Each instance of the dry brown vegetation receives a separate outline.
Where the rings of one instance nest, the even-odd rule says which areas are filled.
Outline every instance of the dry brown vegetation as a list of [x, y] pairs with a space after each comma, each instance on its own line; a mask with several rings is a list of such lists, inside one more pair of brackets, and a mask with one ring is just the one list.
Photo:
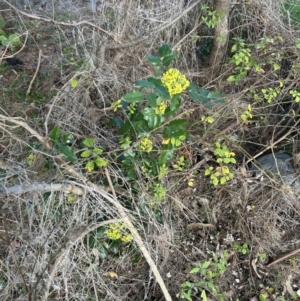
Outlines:
[[[129, 0], [83, 1], [75, 0], [27, 1], [1, 0], [0, 14], [7, 22], [5, 32], [20, 34], [23, 45], [14, 53], [1, 46], [0, 69], [1, 92], [0, 97], [0, 203], [1, 213], [0, 236], [0, 300], [154, 300], [176, 300], [183, 282], [197, 283], [204, 279], [202, 275], [188, 273], [200, 262], [211, 260], [213, 251], [220, 256], [227, 249], [228, 268], [215, 285], [226, 300], [292, 300], [300, 288], [299, 256], [300, 228], [300, 206], [298, 192], [278, 181], [256, 181], [246, 170], [247, 164], [260, 154], [283, 150], [295, 154], [299, 153], [299, 104], [292, 101], [289, 90], [299, 90], [299, 50], [296, 46], [297, 28], [282, 10], [283, 1], [233, 1], [228, 13], [228, 40], [222, 44], [222, 58], [215, 47], [210, 57], [202, 58], [197, 49], [210, 32], [200, 19], [204, 14], [202, 5], [212, 6], [214, 1], [196, 0]], [[171, 169], [164, 183], [167, 189], [167, 196], [158, 206], [150, 206], [153, 197], [147, 191], [149, 183], [141, 176], [134, 184], [122, 175], [122, 167], [117, 160], [110, 162], [107, 168], [87, 173], [81, 161], [67, 164], [51, 144], [49, 133], [58, 124], [63, 133], [71, 133], [75, 138], [72, 147], [79, 153], [81, 139], [93, 137], [98, 145], [106, 149], [108, 159], [120, 152], [116, 129], [108, 124], [115, 114], [109, 105], [133, 88], [133, 81], [152, 75], [153, 69], [147, 60], [147, 55], [155, 55], [162, 43], [168, 43], [179, 57], [173, 65], [184, 73], [190, 81], [209, 90], [222, 93], [226, 98], [226, 104], [216, 105], [210, 110], [185, 96], [181, 112], [193, 109], [187, 120], [191, 138], [179, 151], [187, 155], [188, 166], [181, 172]], [[206, 166], [215, 164], [214, 143], [218, 140], [224, 142], [236, 155], [233, 181], [214, 187], [204, 173]], [[252, 50], [252, 57], [264, 70], [264, 74], [251, 70], [236, 84], [225, 81], [233, 72], [234, 65], [228, 64], [235, 37], [243, 38]], [[122, 220], [133, 235], [133, 241], [118, 248], [108, 244], [103, 238], [105, 225]], [[253, 90], [278, 86], [281, 80], [285, 84], [272, 102], [254, 100]], [[252, 105], [252, 120], [244, 124], [240, 117], [247, 108], [248, 104]], [[255, 48], [266, 36], [274, 39], [263, 49]], [[213, 124], [204, 126], [201, 117], [211, 115], [216, 120]], [[192, 300], [201, 300], [201, 289], [193, 289]], [[246, 254], [233, 249], [233, 245], [242, 245], [247, 243]], [[23, 64], [6, 65], [9, 57], [18, 58]], [[193, 173], [195, 177], [194, 187], [188, 187], [188, 179]], [[208, 300], [221, 300], [207, 290]], [[280, 70], [274, 70], [272, 59], [280, 64]], [[72, 77], [78, 81], [76, 88], [71, 85]]]

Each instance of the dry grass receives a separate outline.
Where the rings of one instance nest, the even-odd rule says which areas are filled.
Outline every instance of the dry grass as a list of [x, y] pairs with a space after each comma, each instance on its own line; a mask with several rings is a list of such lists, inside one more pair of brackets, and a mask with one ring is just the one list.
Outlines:
[[[198, 262], [211, 258], [211, 252], [230, 250], [233, 243], [246, 242], [250, 248], [245, 256], [231, 251], [229, 258], [230, 265], [220, 284], [220, 290], [226, 292], [226, 300], [248, 300], [261, 292], [260, 284], [275, 288], [274, 301], [285, 290], [291, 293], [287, 283], [299, 285], [299, 258], [295, 255], [295, 262], [285, 260], [267, 270], [265, 264], [299, 247], [299, 207], [296, 193], [276, 182], [250, 182], [239, 168], [243, 162], [260, 153], [285, 149], [295, 153], [299, 152], [297, 122], [299, 118], [299, 104], [254, 102], [248, 90], [271, 86], [281, 78], [287, 80], [278, 100], [288, 99], [288, 89], [299, 89], [297, 78], [297, 50], [294, 42], [299, 32], [292, 28], [279, 6], [283, 1], [256, 1], [235, 4], [230, 15], [231, 37], [243, 37], [250, 43], [256, 43], [263, 37], [280, 35], [285, 42], [274, 42], [273, 49], [265, 55], [261, 51], [253, 54], [258, 62], [263, 63], [276, 48], [290, 65], [282, 67], [280, 74], [267, 67], [264, 74], [251, 73], [237, 85], [225, 82], [232, 71], [225, 63], [214, 75], [205, 66], [205, 60], [199, 58], [196, 49], [204, 33], [202, 24], [198, 23], [202, 5], [211, 1], [111, 1], [90, 2], [52, 0], [40, 9], [43, 1], [7, 1], [20, 10], [1, 3], [0, 7], [11, 31], [28, 32], [28, 44], [18, 57], [26, 63], [24, 68], [4, 73], [5, 83], [2, 88], [1, 116], [20, 117], [36, 134], [19, 125], [0, 117], [1, 139], [1, 184], [0, 188], [39, 183], [63, 183], [79, 189], [72, 199], [64, 186], [57, 191], [47, 193], [38, 189], [17, 194], [1, 194], [2, 223], [0, 227], [0, 300], [166, 300], [137, 243], [126, 244], [117, 256], [110, 247], [108, 258], [104, 259], [101, 244], [105, 245], [101, 223], [124, 218], [108, 198], [113, 196], [113, 190], [98, 190], [87, 184], [82, 163], [72, 164], [72, 173], [67, 164], [58, 159], [56, 151], [49, 147], [47, 138], [54, 125], [60, 125], [63, 132], [73, 133], [76, 146], [83, 137], [94, 137], [97, 145], [107, 148], [111, 157], [118, 152], [116, 130], [107, 124], [114, 115], [109, 105], [133, 88], [133, 81], [150, 75], [153, 71], [147, 62], [147, 55], [156, 53], [160, 44], [169, 43], [180, 57], [174, 65], [184, 72], [191, 81], [226, 95], [227, 103], [208, 112], [201, 104], [190, 103], [186, 98], [182, 110], [195, 109], [189, 117], [189, 128], [194, 140], [184, 147], [193, 153], [190, 167], [182, 173], [172, 171], [166, 181], [169, 197], [156, 209], [151, 208], [147, 185], [142, 176], [137, 183], [138, 193], [130, 188], [131, 184], [121, 176], [121, 168], [117, 162], [111, 162], [108, 169], [119, 202], [136, 229], [159, 271], [173, 300], [180, 289], [180, 284], [187, 280], [198, 282], [202, 277], [188, 273]], [[217, 139], [227, 142], [236, 154], [235, 179], [222, 187], [213, 188], [203, 173], [206, 164], [213, 164], [213, 142]], [[36, 99], [19, 93], [22, 89], [26, 91], [34, 73], [28, 66], [37, 64], [39, 50], [42, 51], [41, 65], [31, 91], [41, 91], [48, 97]], [[89, 175], [89, 181], [104, 188], [108, 186], [108, 178], [103, 170]], [[38, 134], [42, 145], [36, 150], [34, 163], [30, 166], [26, 163], [29, 144], [36, 140]], [[253, 123], [246, 126], [237, 120], [250, 102], [253, 106]], [[215, 123], [204, 129], [199, 120], [206, 114], [214, 115]], [[187, 181], [192, 169], [199, 172], [193, 189], [188, 187]], [[259, 254], [267, 254], [266, 262], [255, 262], [258, 271], [254, 271], [253, 260], [258, 258]], [[43, 170], [48, 159], [54, 161], [54, 168]], [[69, 83], [73, 77], [79, 81], [75, 89]], [[10, 81], [15, 83], [14, 90], [9, 86]], [[240, 281], [240, 286], [234, 281], [237, 276]], [[200, 300], [197, 293], [193, 300]], [[232, 234], [234, 242], [229, 239]]]

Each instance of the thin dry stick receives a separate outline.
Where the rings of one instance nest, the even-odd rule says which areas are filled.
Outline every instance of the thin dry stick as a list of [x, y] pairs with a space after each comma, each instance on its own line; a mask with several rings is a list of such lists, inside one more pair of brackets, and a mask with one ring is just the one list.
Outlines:
[[40, 67], [41, 60], [42, 50], [40, 49], [39, 51], [38, 62], [36, 70], [32, 79], [30, 83], [27, 91], [26, 96], [30, 93], [31, 89], [36, 77]]
[[300, 252], [300, 248], [297, 249], [292, 251], [284, 255], [270, 263], [271, 264], [266, 265], [267, 268], [269, 268], [282, 261], [290, 257], [295, 255]]
[[36, 131], [29, 126], [26, 122], [22, 121], [24, 119], [17, 117], [8, 117], [0, 114], [0, 120], [1, 120], [13, 123], [18, 125], [22, 127], [28, 131], [28, 132], [34, 136], [42, 143], [48, 148], [50, 148], [50, 146], [48, 143], [47, 139], [42, 136]]
[[66, 243], [62, 246], [60, 248], [58, 251], [52, 258], [46, 267], [42, 272], [42, 274], [44, 273], [46, 268], [56, 259], [55, 263], [52, 267], [49, 274], [49, 278], [47, 282], [46, 287], [41, 300], [43, 301], [47, 301], [48, 300], [49, 290], [52, 280], [54, 277], [56, 273], [58, 268], [61, 264], [64, 258], [64, 257], [77, 242], [82, 239], [88, 234], [93, 231], [102, 226], [112, 223], [122, 222], [122, 219], [114, 219], [112, 220], [105, 221], [86, 227], [82, 228], [78, 230], [72, 230], [72, 233], [67, 233], [69, 234], [64, 236], [68, 237], [68, 239]]

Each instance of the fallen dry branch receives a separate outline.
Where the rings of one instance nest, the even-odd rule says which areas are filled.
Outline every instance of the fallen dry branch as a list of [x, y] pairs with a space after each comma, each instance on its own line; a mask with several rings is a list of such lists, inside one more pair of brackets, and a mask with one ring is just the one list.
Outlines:
[[43, 183], [34, 183], [32, 184], [16, 185], [16, 186], [0, 188], [0, 195], [13, 194], [17, 194], [19, 195], [24, 193], [36, 191], [37, 192], [42, 192], [42, 193], [50, 191], [52, 192], [57, 191], [61, 191], [69, 193], [73, 193], [77, 195], [81, 195], [83, 194], [83, 190], [71, 184], [53, 183], [49, 184]]
[[292, 251], [284, 255], [270, 263], [265, 267], [269, 268], [282, 261], [289, 258], [290, 257], [295, 255], [300, 252], [300, 248], [297, 249]]

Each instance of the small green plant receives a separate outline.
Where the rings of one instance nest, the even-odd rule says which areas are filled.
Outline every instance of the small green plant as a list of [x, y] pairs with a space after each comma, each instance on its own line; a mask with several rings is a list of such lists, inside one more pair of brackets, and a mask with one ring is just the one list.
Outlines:
[[216, 186], [220, 184], [223, 184], [232, 179], [234, 176], [233, 172], [231, 171], [229, 167], [231, 163], [236, 163], [235, 157], [234, 159], [235, 153], [231, 151], [230, 151], [226, 145], [222, 145], [218, 142], [216, 142], [215, 145], [215, 149], [214, 153], [217, 158], [217, 163], [219, 163], [220, 164], [216, 167], [210, 166], [205, 170], [205, 175], [210, 177], [212, 184]]
[[202, 289], [201, 296], [202, 300], [206, 300], [206, 292], [204, 291], [209, 291], [212, 295], [220, 300], [224, 300], [224, 294], [218, 291], [218, 284], [222, 276], [226, 270], [228, 265], [226, 258], [227, 254], [225, 250], [222, 255], [218, 259], [218, 256], [214, 253], [212, 253], [212, 260], [203, 262], [198, 264], [197, 267], [193, 268], [190, 272], [192, 274], [196, 274], [200, 273], [202, 278], [199, 282], [195, 283], [190, 283], [192, 282], [186, 281], [181, 284], [181, 291], [177, 295], [177, 297], [185, 299], [189, 301], [192, 301], [192, 294], [194, 288], [198, 288]]
[[293, 98], [295, 102], [298, 102], [296, 103], [300, 102], [300, 92], [296, 90], [290, 90], [289, 92]]
[[227, 79], [228, 82], [233, 82], [236, 84], [243, 78], [246, 76], [248, 71], [253, 68], [256, 72], [261, 73], [265, 72], [264, 71], [253, 59], [252, 57], [252, 53], [251, 49], [247, 46], [244, 40], [239, 38], [235, 38], [234, 40], [235, 42], [231, 49], [231, 52], [233, 55], [229, 61], [229, 63], [233, 64], [235, 66], [234, 68], [235, 74], [229, 76]]
[[247, 254], [248, 250], [248, 244], [246, 243], [242, 244], [244, 245], [233, 244], [232, 246], [232, 250], [238, 252], [242, 253], [243, 255]]
[[186, 164], [184, 156], [180, 156], [180, 157], [177, 161], [173, 166], [176, 170], [181, 171], [182, 171]]
[[181, 104], [182, 93], [187, 93], [192, 100], [196, 102], [200, 102], [209, 109], [215, 103], [225, 103], [224, 97], [218, 93], [201, 88], [189, 82], [185, 75], [175, 68], [170, 68], [171, 63], [177, 56], [166, 43], [158, 49], [158, 56], [148, 55], [148, 60], [154, 67], [154, 76], [133, 82], [138, 88], [124, 95], [119, 99], [111, 104], [111, 107], [114, 112], [122, 112], [121, 116], [114, 117], [109, 124], [119, 127], [119, 144], [122, 150], [121, 156], [123, 169], [125, 176], [128, 180], [136, 180], [138, 175], [142, 175], [147, 179], [151, 180], [151, 185], [148, 185], [150, 191], [153, 195], [156, 202], [160, 202], [166, 194], [166, 189], [161, 181], [163, 177], [167, 175], [170, 167], [181, 171], [185, 165], [184, 158], [180, 158], [176, 160], [179, 148], [190, 134], [185, 128], [187, 119], [183, 118], [190, 112], [185, 112], [178, 115]]
[[266, 253], [259, 253], [258, 256], [259, 260], [264, 261], [267, 257]]
[[220, 23], [222, 18], [224, 17], [224, 13], [217, 13], [216, 11], [212, 10], [211, 11], [207, 5], [202, 5], [201, 9], [205, 12], [206, 15], [201, 17], [202, 22], [209, 28], [213, 29], [216, 25]]
[[70, 133], [63, 134], [62, 135], [60, 126], [56, 125], [52, 130], [49, 135], [50, 138], [54, 146], [64, 157], [64, 158], [67, 162], [71, 162], [73, 163], [77, 162], [78, 159], [76, 154], [72, 148], [69, 146], [73, 143], [74, 139], [74, 136]]
[[267, 87], [269, 88], [265, 88], [261, 89], [262, 95], [263, 93], [263, 98], [269, 103], [270, 103], [278, 96], [280, 92], [280, 88], [278, 87]]
[[0, 18], [0, 42], [3, 46], [8, 48], [9, 50], [13, 52], [17, 48], [21, 46], [22, 44], [19, 35], [12, 33], [14, 34], [7, 35], [4, 30], [3, 30], [6, 24], [6, 22], [1, 16]]
[[241, 114], [241, 118], [244, 124], [248, 125], [249, 121], [249, 120], [253, 118], [252, 112], [252, 108], [251, 104], [248, 104], [247, 110], [246, 110]]
[[90, 172], [94, 170], [96, 166], [100, 168], [103, 167], [107, 166], [108, 162], [103, 158], [100, 156], [103, 152], [104, 151], [100, 148], [94, 147], [95, 141], [95, 139], [91, 138], [85, 138], [82, 142], [88, 149], [83, 151], [81, 154], [82, 159], [83, 158], [88, 158], [88, 162], [86, 163], [85, 167], [88, 172]]

